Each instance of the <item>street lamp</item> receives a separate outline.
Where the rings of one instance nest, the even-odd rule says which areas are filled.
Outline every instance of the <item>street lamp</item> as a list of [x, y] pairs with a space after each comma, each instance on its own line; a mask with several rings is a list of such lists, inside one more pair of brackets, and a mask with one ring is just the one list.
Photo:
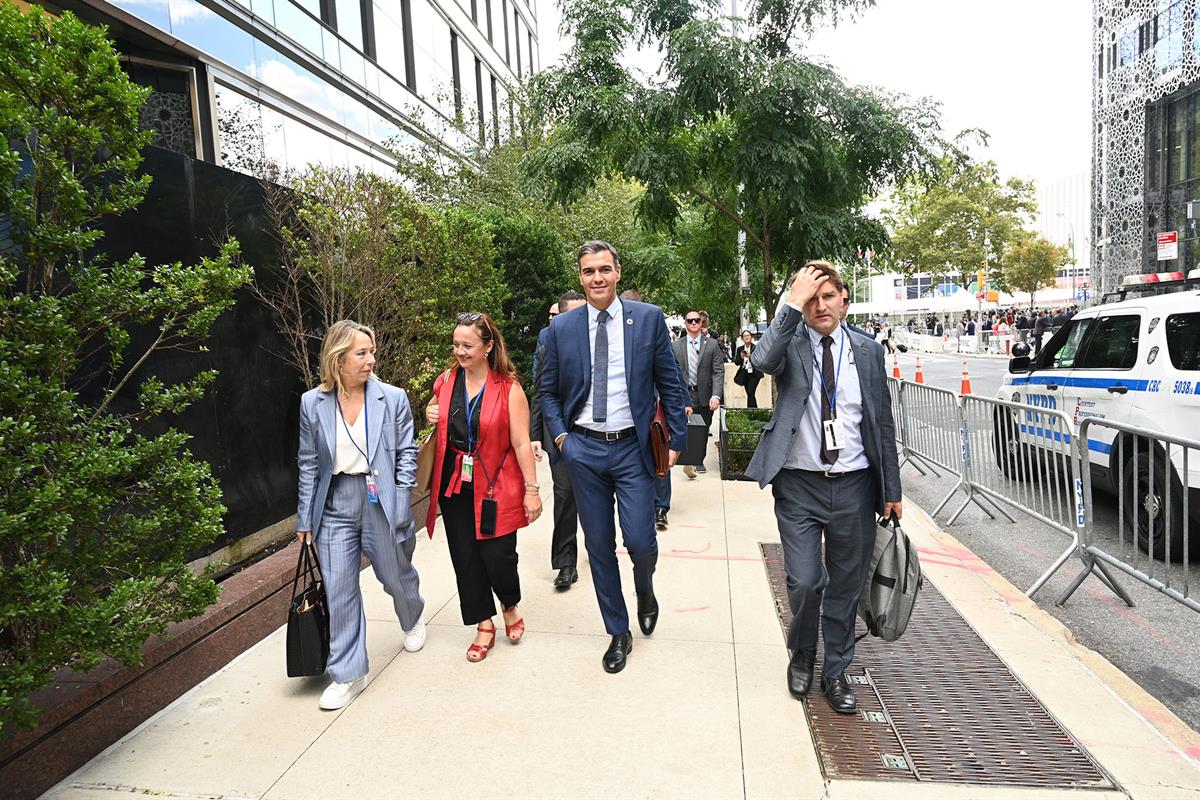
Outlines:
[[1070, 234], [1069, 243], [1071, 261], [1070, 270], [1072, 291], [1071, 300], [1072, 304], [1076, 300], [1077, 292], [1077, 272], [1075, 266], [1075, 233], [1072, 220], [1063, 212], [1056, 212], [1056, 218], [1063, 218], [1068, 224]]

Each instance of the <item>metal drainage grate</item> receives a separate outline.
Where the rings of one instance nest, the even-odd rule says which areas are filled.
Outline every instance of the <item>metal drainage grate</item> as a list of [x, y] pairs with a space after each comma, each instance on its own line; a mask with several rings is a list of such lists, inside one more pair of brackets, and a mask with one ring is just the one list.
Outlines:
[[[926, 578], [916, 610], [903, 639], [890, 644], [870, 636], [859, 643], [847, 678], [855, 685], [859, 714], [842, 716], [831, 709], [815, 685], [805, 709], [826, 777], [1109, 790], [1116, 786], [1077, 741], [1068, 734]], [[779, 618], [785, 634], [790, 621], [781, 543], [759, 543]], [[818, 645], [818, 676], [823, 648]], [[865, 632], [860, 620], [857, 633]]]

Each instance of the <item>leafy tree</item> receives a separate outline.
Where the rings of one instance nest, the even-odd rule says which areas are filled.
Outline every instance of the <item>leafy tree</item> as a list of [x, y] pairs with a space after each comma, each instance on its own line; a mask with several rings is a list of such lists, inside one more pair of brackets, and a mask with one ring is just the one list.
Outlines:
[[383, 379], [409, 389], [416, 408], [450, 353], [449, 344], [457, 312], [481, 309], [501, 319], [508, 295], [502, 271], [495, 268], [492, 221], [470, 208], [440, 208], [419, 202], [401, 183], [370, 173], [312, 166], [294, 178], [290, 188], [269, 188], [270, 215], [281, 244], [283, 279], [274, 290], [259, 286], [257, 295], [273, 309], [291, 349], [286, 356], [310, 386], [318, 383], [317, 355], [325, 329], [339, 319], [352, 318], [374, 327], [377, 339], [378, 372]]
[[1009, 245], [1021, 237], [1024, 226], [1036, 211], [1033, 183], [1014, 178], [1001, 182], [994, 162], [968, 164], [964, 166], [943, 158], [935, 181], [928, 184], [912, 181], [897, 191], [888, 220], [893, 227], [891, 258], [896, 269], [904, 274], [927, 273], [939, 278], [948, 276], [965, 287], [970, 286], [985, 259], [989, 265], [999, 263]]
[[[865, 0], [761, 0], [749, 3], [744, 35], [731, 35], [728, 22], [717, 15], [724, 5], [713, 0], [575, 0], [561, 3], [564, 30], [576, 40], [563, 66], [535, 76], [532, 96], [545, 124], [553, 127], [545, 146], [531, 150], [523, 163], [528, 174], [546, 185], [552, 200], [568, 204], [582, 196], [603, 176], [616, 174], [644, 185], [638, 216], [656, 229], [673, 230], [688, 207], [705, 207], [713, 213], [704, 218], [745, 232], [748, 260], [758, 265], [754, 288], [763, 307], [773, 310], [791, 267], [810, 257], [831, 257], [865, 243], [880, 249], [887, 236], [880, 225], [864, 215], [864, 206], [887, 185], [933, 170], [940, 149], [937, 118], [931, 105], [845, 84], [832, 69], [805, 59], [796, 49], [799, 33], [819, 19], [860, 10], [872, 4]], [[621, 52], [633, 44], [657, 47], [663, 54], [662, 69], [649, 80], [639, 79], [620, 63]]]
[[186, 559], [222, 532], [221, 494], [208, 465], [193, 458], [186, 448], [187, 437], [162, 419], [200, 397], [216, 373], [207, 370], [175, 386], [145, 372], [154, 354], [197, 349], [216, 319], [233, 305], [235, 292], [249, 280], [250, 268], [237, 266], [238, 244], [229, 242], [199, 264], [148, 266], [140, 256], [114, 264], [99, 251], [104, 217], [136, 209], [150, 182], [136, 173], [152, 133], [138, 130], [139, 111], [149, 91], [130, 83], [104, 30], [86, 25], [68, 12], [54, 19], [35, 6], [28, 12], [0, 3], [0, 143], [0, 218], [8, 227], [0, 243], [0, 486], [0, 719], [0, 725], [33, 724], [37, 713], [27, 699], [64, 666], [86, 671], [107, 655], [136, 664], [143, 640], [208, 607], [218, 592], [209, 574], [192, 574]]
[[1067, 247], [1057, 245], [1026, 230], [1010, 242], [994, 275], [995, 282], [1001, 289], [1030, 293], [1032, 309], [1033, 296], [1038, 289], [1054, 286], [1058, 268], [1073, 263]]

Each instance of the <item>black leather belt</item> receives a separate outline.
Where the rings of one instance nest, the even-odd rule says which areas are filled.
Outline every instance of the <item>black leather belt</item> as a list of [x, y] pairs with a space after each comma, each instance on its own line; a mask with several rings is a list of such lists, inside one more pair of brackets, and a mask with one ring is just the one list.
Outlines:
[[864, 469], [861, 469], [859, 470], [841, 472], [832, 472], [827, 470], [823, 471], [811, 470], [798, 470], [816, 476], [821, 476], [830, 479], [859, 474], [868, 470]]
[[594, 430], [577, 425], [572, 426], [572, 432], [580, 433], [589, 437], [610, 442], [617, 441], [636, 435], [636, 427], [631, 427], [618, 431], [611, 431], [607, 432]]

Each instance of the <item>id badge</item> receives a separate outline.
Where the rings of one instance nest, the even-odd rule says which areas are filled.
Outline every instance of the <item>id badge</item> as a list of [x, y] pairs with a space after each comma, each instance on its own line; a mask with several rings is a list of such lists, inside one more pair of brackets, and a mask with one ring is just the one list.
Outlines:
[[840, 450], [843, 446], [843, 440], [844, 434], [841, 420], [836, 418], [823, 421], [823, 430], [825, 449], [829, 451]]
[[464, 482], [472, 482], [473, 476], [473, 457], [469, 455], [463, 455], [462, 460], [461, 480]]
[[377, 485], [374, 478], [370, 473], [366, 477], [367, 498], [369, 503], [374, 504], [379, 504], [379, 495]]

